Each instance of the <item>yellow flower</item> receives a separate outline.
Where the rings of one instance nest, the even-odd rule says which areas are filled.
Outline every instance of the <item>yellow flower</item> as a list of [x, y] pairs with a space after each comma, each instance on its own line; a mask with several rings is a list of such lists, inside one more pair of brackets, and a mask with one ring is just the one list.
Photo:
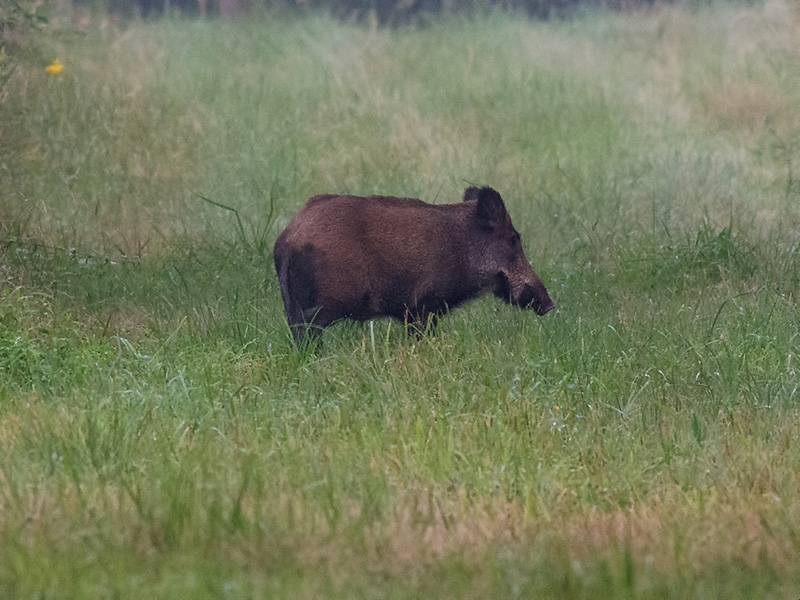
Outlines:
[[58, 74], [63, 70], [64, 66], [60, 61], [61, 60], [56, 59], [49, 65], [44, 69], [49, 73], [54, 74]]

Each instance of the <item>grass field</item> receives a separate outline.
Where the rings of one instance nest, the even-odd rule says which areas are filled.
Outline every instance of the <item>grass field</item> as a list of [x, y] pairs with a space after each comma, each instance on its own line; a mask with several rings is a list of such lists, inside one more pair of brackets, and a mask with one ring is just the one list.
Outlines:
[[[564, 22], [537, 23], [501, 15], [377, 31], [317, 17], [115, 24], [98, 18], [78, 29], [59, 25], [8, 47], [16, 68], [0, 91], [0, 598], [800, 598], [800, 11], [788, 0], [667, 8], [632, 14], [592, 13]], [[444, 317], [436, 337], [408, 338], [397, 323], [336, 324], [317, 353], [295, 351], [285, 322], [270, 253], [277, 234], [308, 196], [321, 192], [406, 194], [437, 202], [456, 202], [467, 182], [494, 186], [503, 194], [528, 255], [559, 309], [541, 318], [486, 297]], [[65, 64], [61, 74], [44, 71], [55, 58]]]

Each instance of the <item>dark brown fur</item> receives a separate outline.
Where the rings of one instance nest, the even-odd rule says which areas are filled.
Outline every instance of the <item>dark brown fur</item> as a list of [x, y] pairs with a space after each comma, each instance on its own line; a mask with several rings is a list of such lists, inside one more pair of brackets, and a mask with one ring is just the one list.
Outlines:
[[473, 298], [492, 291], [507, 302], [544, 314], [555, 307], [545, 287], [528, 262], [500, 195], [490, 187], [465, 189], [463, 202], [432, 206], [417, 199], [380, 196], [317, 195], [309, 199], [278, 238], [273, 253], [288, 322], [298, 343], [309, 333], [316, 335], [326, 326], [339, 319], [362, 321], [378, 317], [391, 317], [424, 326], [437, 316]]

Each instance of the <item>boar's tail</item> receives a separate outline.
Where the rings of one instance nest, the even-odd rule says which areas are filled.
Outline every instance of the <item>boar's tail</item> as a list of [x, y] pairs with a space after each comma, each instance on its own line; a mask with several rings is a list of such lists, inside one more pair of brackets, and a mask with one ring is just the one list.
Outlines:
[[298, 307], [292, 302], [291, 298], [289, 274], [289, 261], [285, 253], [281, 253], [275, 252], [274, 257], [275, 267], [278, 277], [281, 294], [287, 318], [290, 324], [299, 322], [302, 320], [299, 313]]
[[317, 319], [320, 308], [317, 304], [317, 288], [313, 262], [314, 248], [308, 244], [300, 248], [284, 248], [274, 253], [275, 265], [278, 276], [287, 319], [291, 326], [311, 323]]
[[287, 319], [291, 324], [294, 318], [292, 307], [291, 296], [289, 288], [289, 276], [288, 272], [289, 266], [288, 254], [285, 248], [281, 248], [281, 239], [279, 238], [273, 254], [274, 264], [279, 283], [281, 295]]

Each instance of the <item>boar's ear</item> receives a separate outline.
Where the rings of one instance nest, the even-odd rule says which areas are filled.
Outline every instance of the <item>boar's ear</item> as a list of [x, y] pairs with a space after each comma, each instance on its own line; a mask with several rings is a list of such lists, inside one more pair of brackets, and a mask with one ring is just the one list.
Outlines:
[[477, 191], [477, 195], [476, 216], [481, 225], [487, 228], [492, 229], [503, 224], [507, 213], [504, 203], [499, 193], [490, 187], [484, 187]]
[[477, 200], [480, 193], [480, 189], [476, 187], [472, 186], [465, 189], [463, 196], [463, 201]]

